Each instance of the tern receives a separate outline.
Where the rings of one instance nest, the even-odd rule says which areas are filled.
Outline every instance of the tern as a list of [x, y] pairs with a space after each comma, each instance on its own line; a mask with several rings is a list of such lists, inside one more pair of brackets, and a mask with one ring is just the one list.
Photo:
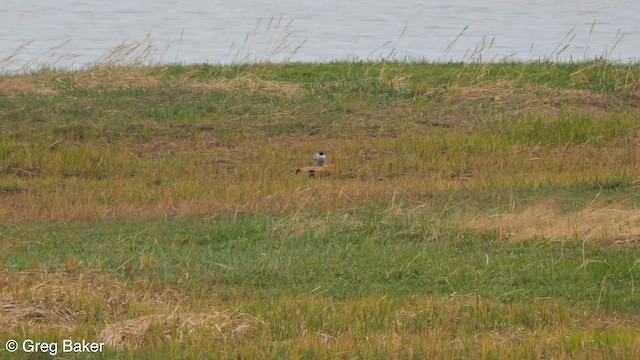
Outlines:
[[320, 151], [320, 152], [314, 154], [313, 158], [319, 166], [323, 166], [326, 161], [326, 155], [324, 152]]

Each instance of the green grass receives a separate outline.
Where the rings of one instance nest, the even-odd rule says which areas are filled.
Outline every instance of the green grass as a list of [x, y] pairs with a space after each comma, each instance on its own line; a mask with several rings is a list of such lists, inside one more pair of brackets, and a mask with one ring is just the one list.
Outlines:
[[[297, 296], [320, 286], [324, 295], [337, 299], [348, 299], [375, 296], [405, 299], [414, 294], [445, 295], [477, 295], [511, 302], [550, 297], [583, 306], [599, 306], [620, 313], [634, 313], [639, 304], [634, 292], [640, 269], [637, 263], [640, 252], [576, 242], [543, 242], [534, 240], [502, 244], [494, 233], [475, 233], [437, 224], [429, 218], [383, 218], [372, 215], [359, 217], [330, 216], [318, 218], [286, 218], [242, 217], [238, 219], [216, 218], [202, 220], [174, 219], [134, 222], [59, 225], [53, 224], [3, 229], [4, 240], [20, 236], [22, 241], [5, 249], [3, 263], [13, 271], [26, 272], [106, 273], [122, 280], [143, 279], [178, 286], [187, 293], [246, 293], [256, 297], [269, 296]], [[67, 270], [68, 264], [77, 262], [78, 266]]]
[[[638, 94], [640, 66], [606, 63], [436, 64], [382, 63], [279, 64], [220, 66], [99, 67], [77, 71], [47, 71], [0, 77], [0, 298], [0, 338], [57, 342], [67, 339], [108, 342], [107, 350], [95, 358], [493, 358], [633, 359], [640, 350], [638, 323], [640, 263], [640, 231]], [[323, 179], [296, 175], [294, 169], [311, 164], [310, 153], [324, 149], [338, 171]], [[2, 347], [0, 358], [33, 358], [20, 351], [11, 355]], [[82, 359], [88, 354], [62, 355]]]

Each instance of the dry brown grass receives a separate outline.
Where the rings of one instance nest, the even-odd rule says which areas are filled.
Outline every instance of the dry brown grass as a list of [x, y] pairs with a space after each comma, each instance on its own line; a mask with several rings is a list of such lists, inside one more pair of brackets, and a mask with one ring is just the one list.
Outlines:
[[35, 306], [28, 303], [10, 300], [0, 300], [0, 327], [4, 329], [11, 329], [28, 324], [32, 326], [38, 326], [63, 328], [69, 331], [73, 328], [73, 324], [77, 321], [81, 314], [64, 309], [50, 309], [39, 306]]
[[258, 94], [269, 96], [277, 96], [289, 99], [303, 95], [303, 87], [299, 84], [266, 80], [249, 73], [232, 78], [218, 78], [205, 81], [201, 81], [188, 74], [178, 80], [163, 80], [163, 71], [150, 72], [148, 68], [138, 67], [98, 67], [78, 72], [49, 72], [29, 75], [9, 76], [0, 78], [0, 93], [13, 97], [20, 94], [30, 94], [55, 96], [67, 91], [77, 91], [90, 90], [111, 91], [133, 89], [143, 89], [151, 91], [163, 88], [168, 89], [177, 89], [198, 92], [220, 91], [235, 95]]
[[257, 94], [283, 97], [288, 99], [300, 96], [304, 93], [303, 87], [299, 84], [277, 81], [273, 81], [262, 79], [252, 74], [245, 74], [229, 79], [218, 79], [201, 82], [185, 79], [178, 82], [178, 86], [183, 88], [201, 91], [221, 91], [236, 95], [249, 94]]
[[94, 69], [71, 74], [69, 81], [69, 88], [77, 90], [122, 90], [136, 88], [143, 88], [151, 90], [162, 86], [162, 79], [159, 74], [151, 75], [148, 70], [144, 68], [99, 67]]
[[501, 239], [516, 241], [535, 238], [596, 241], [608, 244], [635, 246], [640, 246], [640, 210], [634, 209], [623, 209], [612, 206], [593, 204], [580, 211], [568, 213], [559, 213], [553, 200], [547, 200], [519, 212], [495, 214], [479, 217], [468, 221], [466, 225], [472, 228], [480, 230], [497, 230]]
[[190, 312], [173, 313], [168, 315], [161, 314], [147, 315], [120, 322], [108, 324], [100, 333], [98, 337], [100, 342], [104, 342], [110, 349], [120, 350], [124, 349], [131, 350], [148, 346], [145, 342], [149, 333], [160, 334], [167, 341], [188, 342], [194, 338], [197, 333], [206, 333], [209, 341], [237, 341], [260, 325], [259, 321], [254, 317], [248, 315], [228, 313], [216, 311], [198, 313]]
[[[135, 349], [143, 345], [150, 332], [181, 342], [186, 340], [196, 332], [206, 333], [209, 340], [237, 340], [262, 324], [257, 318], [235, 312], [218, 309], [212, 310], [210, 301], [205, 306], [199, 305], [200, 313], [182, 309], [190, 304], [185, 297], [167, 287], [136, 282], [123, 282], [107, 275], [95, 276], [87, 273], [76, 276], [60, 273], [32, 273], [0, 273], [0, 282], [2, 289], [0, 296], [0, 327], [5, 331], [15, 332], [16, 328], [25, 326], [42, 331], [53, 329], [68, 335], [89, 324], [102, 328], [92, 330], [99, 334], [96, 340], [104, 343], [111, 349]], [[129, 319], [132, 309], [141, 310], [148, 314]], [[108, 324], [101, 322], [94, 323], [95, 318], [102, 319]]]
[[610, 110], [622, 105], [638, 107], [640, 103], [632, 97], [622, 98], [603, 93], [585, 90], [558, 88], [543, 84], [534, 84], [518, 85], [516, 81], [485, 81], [473, 86], [463, 86], [457, 85], [446, 87], [432, 87], [426, 84], [417, 86], [415, 90], [417, 96], [424, 96], [438, 99], [455, 106], [473, 104], [481, 106], [490, 104], [492, 109], [502, 111], [507, 108], [509, 116], [520, 114], [536, 113], [540, 115], [557, 116], [559, 109], [575, 110], [597, 114], [604, 114]]
[[[87, 273], [76, 275], [60, 273], [34, 272], [23, 273], [0, 273], [0, 282], [2, 286], [0, 297], [6, 303], [7, 316], [4, 318], [14, 325], [25, 314], [34, 312], [44, 314], [43, 319], [53, 323], [62, 317], [68, 323], [80, 321], [86, 316], [92, 315], [86, 313], [87, 304], [93, 304], [96, 308], [103, 309], [107, 318], [122, 316], [133, 305], [154, 309], [170, 306], [181, 301], [181, 297], [175, 292], [167, 288], [140, 286], [134, 283], [125, 283], [107, 275], [94, 275]], [[74, 262], [70, 261], [67, 265], [73, 273]]]
[[149, 69], [132, 67], [99, 67], [78, 72], [55, 71], [26, 75], [8, 76], [0, 79], [0, 91], [5, 94], [11, 96], [22, 94], [57, 95], [65, 91], [74, 90], [119, 90], [135, 88], [159, 88], [162, 84], [161, 75], [149, 75]]
[[26, 94], [24, 93], [33, 94], [54, 96], [59, 94], [59, 90], [53, 87], [44, 85], [43, 83], [51, 78], [52, 74], [39, 74], [41, 75], [19, 76], [13, 76], [0, 78], [0, 93], [13, 97], [19, 94]]

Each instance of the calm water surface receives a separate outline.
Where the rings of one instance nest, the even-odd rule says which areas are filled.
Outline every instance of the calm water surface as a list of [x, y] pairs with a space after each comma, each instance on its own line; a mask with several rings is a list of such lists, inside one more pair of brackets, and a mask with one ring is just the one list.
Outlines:
[[[263, 1], [247, 0], [240, 2], [213, 0], [132, 0], [128, 1], [66, 0], [49, 1], [41, 0], [18, 1], [0, 0], [0, 71], [8, 71], [45, 65], [79, 67], [104, 60], [119, 61], [143, 60], [147, 62], [180, 63], [208, 62], [213, 63], [249, 62], [266, 60], [315, 62], [341, 60], [405, 59], [435, 61], [496, 61], [508, 59], [525, 61], [543, 59], [574, 61], [603, 56], [615, 61], [637, 61], [640, 54], [640, 0], [430, 0], [365, 0], [348, 2], [343, 0], [281, 0]], [[132, 54], [112, 53], [123, 41]]]

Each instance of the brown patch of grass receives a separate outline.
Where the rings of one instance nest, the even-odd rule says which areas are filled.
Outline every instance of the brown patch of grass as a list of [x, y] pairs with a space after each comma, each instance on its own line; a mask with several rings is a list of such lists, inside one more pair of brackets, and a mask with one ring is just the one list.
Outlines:
[[149, 88], [158, 88], [161, 84], [161, 78], [157, 75], [150, 75], [148, 69], [133, 67], [112, 67], [104, 66], [77, 72], [54, 71], [37, 74], [22, 75], [0, 78], [0, 92], [13, 96], [26, 93], [31, 94], [57, 96], [61, 91], [76, 90], [117, 90], [144, 87]]
[[187, 342], [194, 337], [194, 333], [205, 331], [209, 341], [217, 341], [238, 340], [261, 324], [255, 317], [243, 314], [234, 314], [217, 311], [197, 313], [193, 312], [175, 313], [168, 315], [157, 314], [142, 316], [122, 322], [108, 324], [99, 335], [100, 342], [104, 342], [109, 348], [119, 350], [126, 349], [130, 350], [142, 348], [149, 345], [144, 342], [155, 334], [161, 336], [164, 340], [183, 341]]
[[620, 245], [640, 245], [640, 210], [628, 209], [622, 209], [611, 207], [599, 207], [592, 205], [580, 211], [566, 214], [559, 214], [553, 201], [548, 200], [516, 213], [493, 214], [468, 221], [467, 226], [480, 230], [497, 230], [502, 238], [516, 241], [540, 237], [548, 239], [568, 239], [592, 241], [600, 241], [606, 243]]
[[59, 94], [58, 90], [52, 87], [43, 85], [43, 82], [51, 78], [52, 74], [40, 74], [36, 75], [24, 75], [4, 77], [0, 77], [0, 93], [8, 95], [12, 97], [19, 94], [29, 93], [41, 95], [54, 96]]
[[280, 96], [286, 98], [293, 98], [299, 96], [303, 93], [303, 87], [299, 84], [262, 79], [255, 75], [249, 73], [229, 79], [225, 78], [217, 78], [206, 81], [200, 81], [187, 77], [169, 82], [162, 79], [162, 72], [152, 73], [145, 67], [119, 67], [101, 66], [77, 72], [49, 72], [38, 74], [0, 77], [0, 92], [12, 96], [25, 93], [52, 96], [59, 95], [61, 91], [76, 90], [94, 90], [109, 91], [139, 88], [154, 90], [161, 88], [172, 88], [200, 92], [219, 91], [236, 95], [259, 94], [270, 96]]
[[141, 67], [113, 67], [105, 66], [103, 67], [98, 67], [75, 73], [71, 75], [70, 87], [79, 90], [121, 90], [135, 88], [143, 88], [154, 89], [162, 86], [162, 80], [160, 75], [151, 75], [148, 69]]
[[[5, 318], [8, 324], [16, 324], [27, 315], [48, 323], [64, 322], [69, 324], [81, 321], [84, 317], [95, 315], [87, 313], [87, 304], [92, 304], [92, 311], [104, 311], [101, 315], [110, 318], [118, 317], [127, 312], [132, 305], [150, 308], [158, 308], [178, 303], [181, 299], [177, 293], [161, 287], [149, 288], [139, 284], [125, 283], [107, 275], [98, 276], [87, 273], [75, 276], [61, 273], [31, 272], [27, 273], [0, 273], [2, 308], [8, 314]], [[73, 272], [74, 265], [72, 260], [66, 266]]]
[[195, 81], [191, 79], [184, 79], [179, 81], [176, 86], [198, 91], [220, 91], [240, 95], [249, 93], [254, 94], [271, 95], [280, 96], [286, 98], [293, 98], [299, 96], [303, 93], [303, 89], [300, 84], [262, 79], [252, 74], [247, 73], [230, 79], [220, 78], [202, 82]]
[[8, 300], [4, 300], [0, 299], [0, 327], [7, 329], [12, 329], [19, 325], [32, 324], [60, 326], [68, 328], [82, 316], [82, 314], [68, 309], [52, 309], [40, 306], [36, 306], [23, 302]]
[[142, 68], [101, 67], [77, 73], [72, 76], [72, 81], [74, 89], [89, 90], [119, 90], [133, 88], [139, 88], [156, 89], [162, 87], [168, 87], [201, 92], [218, 91], [234, 94], [254, 94], [275, 95], [290, 98], [300, 95], [303, 88], [298, 84], [261, 79], [256, 75], [248, 73], [232, 78], [217, 78], [206, 81], [202, 81], [192, 78], [188, 74], [183, 78], [169, 82], [162, 80], [162, 72], [152, 75], [148, 69]]
[[[560, 109], [578, 110], [583, 113], [600, 114], [605, 114], [610, 110], [623, 105], [636, 106], [637, 102], [627, 96], [619, 97], [618, 95], [584, 90], [558, 88], [543, 84], [532, 84], [520, 85], [515, 81], [485, 81], [473, 86], [464, 86], [454, 85], [447, 87], [432, 87], [421, 84], [416, 87], [415, 94], [419, 97], [424, 96], [440, 100], [445, 103], [451, 104], [454, 108], [436, 109], [436, 113], [430, 114], [433, 119], [422, 120], [427, 124], [434, 123], [441, 126], [447, 126], [475, 122], [479, 119], [489, 119], [498, 115], [500, 119], [506, 112], [510, 116], [533, 113], [546, 116], [557, 117]], [[466, 115], [469, 111], [476, 113], [473, 120]], [[461, 106], [467, 106], [465, 111], [455, 110]], [[486, 107], [484, 112], [472, 107]], [[439, 109], [443, 114], [436, 114]]]
[[211, 299], [190, 299], [165, 286], [143, 280], [132, 282], [124, 282], [107, 275], [96, 276], [86, 273], [75, 276], [63, 273], [0, 273], [0, 327], [4, 334], [15, 334], [17, 328], [27, 329], [32, 334], [46, 334], [52, 331], [67, 337], [76, 334], [95, 334], [95, 341], [104, 342], [109, 350], [132, 350], [148, 347], [162, 342], [185, 343], [236, 342], [263, 325], [258, 318], [235, 311], [211, 310]]

